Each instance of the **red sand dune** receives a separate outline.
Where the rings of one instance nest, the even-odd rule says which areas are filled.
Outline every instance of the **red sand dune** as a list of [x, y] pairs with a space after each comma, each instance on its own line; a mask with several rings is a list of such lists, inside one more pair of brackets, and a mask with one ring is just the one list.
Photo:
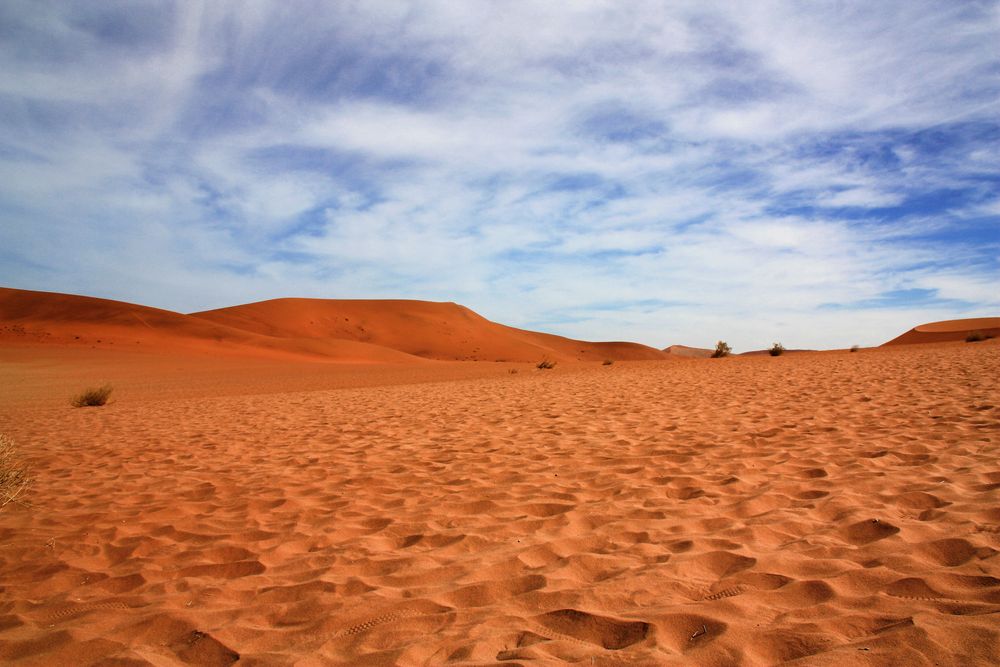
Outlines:
[[990, 317], [940, 321], [919, 325], [899, 336], [883, 344], [883, 346], [906, 344], [935, 343], [958, 341], [963, 341], [971, 333], [980, 332], [988, 336], [1000, 337], [1000, 317]]
[[663, 359], [663, 353], [651, 347], [627, 342], [585, 342], [554, 335], [517, 329], [489, 321], [468, 308], [457, 304], [407, 300], [340, 300], [284, 298], [196, 313], [192, 316], [235, 328], [270, 336], [310, 339], [333, 339], [361, 341], [399, 350], [420, 357], [442, 360], [533, 361], [544, 359], [590, 361]]
[[66, 345], [158, 353], [183, 350], [213, 354], [234, 354], [244, 356], [319, 356], [342, 361], [391, 363], [416, 362], [421, 360], [401, 352], [355, 341], [328, 340], [324, 341], [270, 337], [170, 311], [122, 302], [91, 297], [44, 292], [0, 288], [0, 342], [7, 344], [33, 344]]
[[311, 355], [338, 361], [390, 363], [419, 362], [425, 359], [500, 361], [584, 361], [662, 359], [666, 356], [657, 349], [633, 343], [579, 341], [549, 334], [521, 330], [494, 323], [458, 304], [399, 300], [351, 300], [279, 299], [187, 315], [123, 302], [80, 296], [0, 288], [0, 341], [25, 344], [38, 343], [127, 347], [134, 350], [161, 351], [182, 348], [204, 352], [250, 355]]

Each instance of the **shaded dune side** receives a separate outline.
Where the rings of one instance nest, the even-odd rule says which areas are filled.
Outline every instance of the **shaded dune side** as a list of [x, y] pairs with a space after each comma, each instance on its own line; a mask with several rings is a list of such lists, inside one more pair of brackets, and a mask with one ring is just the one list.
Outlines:
[[408, 354], [358, 341], [277, 338], [166, 310], [111, 300], [65, 294], [0, 288], [0, 342], [19, 344], [83, 345], [108, 349], [152, 352], [187, 351], [258, 356], [318, 356], [343, 361], [395, 363], [423, 361]]
[[919, 325], [899, 336], [883, 344], [883, 346], [906, 344], [935, 343], [945, 342], [962, 341], [971, 333], [980, 332], [988, 336], [1000, 337], [1000, 317], [990, 317], [940, 321]]
[[195, 313], [191, 316], [211, 322], [264, 335], [296, 338], [351, 340], [379, 345], [429, 359], [446, 360], [534, 361], [541, 359], [595, 361], [607, 359], [624, 360], [662, 359], [666, 356], [657, 349], [634, 343], [579, 341], [555, 335], [522, 330], [493, 322], [459, 304], [408, 300], [341, 300], [284, 298]]

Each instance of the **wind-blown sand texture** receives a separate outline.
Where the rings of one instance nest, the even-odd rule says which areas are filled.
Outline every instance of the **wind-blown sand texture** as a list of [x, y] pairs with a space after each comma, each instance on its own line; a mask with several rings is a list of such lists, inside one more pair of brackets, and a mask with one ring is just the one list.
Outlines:
[[[12, 502], [0, 514], [0, 661], [6, 664], [397, 665], [563, 664], [606, 665], [983, 665], [1000, 663], [1000, 403], [1000, 343], [992, 341], [787, 356], [567, 365], [541, 372], [529, 364], [443, 363], [359, 366], [202, 356], [156, 356], [103, 349], [1, 348], [0, 431], [13, 437], [35, 477], [24, 507]], [[111, 405], [72, 409], [67, 399], [87, 378], [117, 384]]]

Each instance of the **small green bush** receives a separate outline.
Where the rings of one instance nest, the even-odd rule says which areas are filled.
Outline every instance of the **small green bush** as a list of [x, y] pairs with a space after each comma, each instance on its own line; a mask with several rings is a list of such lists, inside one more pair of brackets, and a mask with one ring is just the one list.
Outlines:
[[782, 355], [784, 353], [785, 349], [781, 343], [775, 342], [772, 347], [769, 351], [769, 354], [774, 357]]
[[717, 342], [715, 350], [712, 355], [712, 358], [719, 358], [729, 356], [731, 352], [730, 346], [724, 341], [721, 340]]
[[547, 360], [543, 360], [537, 364], [536, 368], [541, 369], [550, 369], [555, 368], [556, 362], [551, 361]]
[[108, 401], [108, 399], [114, 388], [110, 384], [95, 388], [88, 388], [80, 394], [73, 398], [71, 402], [74, 407], [91, 407], [104, 406]]

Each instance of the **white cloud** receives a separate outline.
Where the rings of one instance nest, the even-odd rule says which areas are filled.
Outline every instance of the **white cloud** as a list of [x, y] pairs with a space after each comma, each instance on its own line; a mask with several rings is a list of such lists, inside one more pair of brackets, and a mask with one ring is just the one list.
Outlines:
[[[963, 220], [999, 215], [985, 179], [997, 173], [996, 81], [997, 4], [899, 2], [799, 6], [791, 3], [522, 3], [315, 3], [177, 3], [166, 20], [140, 22], [137, 36], [102, 18], [116, 9], [30, 3], [11, 10], [9, 23], [25, 37], [0, 48], [0, 211], [6, 212], [0, 242], [10, 257], [0, 274], [5, 284], [90, 293], [188, 310], [290, 294], [321, 296], [400, 296], [462, 301], [492, 319], [589, 338], [630, 338], [657, 345], [725, 337], [740, 348], [768, 346], [776, 328], [798, 333], [804, 346], [879, 342], [920, 321], [996, 307], [997, 233], [963, 237]], [[899, 289], [936, 290], [939, 300], [876, 314], [864, 304]], [[956, 190], [969, 194], [943, 208], [911, 201]]]

